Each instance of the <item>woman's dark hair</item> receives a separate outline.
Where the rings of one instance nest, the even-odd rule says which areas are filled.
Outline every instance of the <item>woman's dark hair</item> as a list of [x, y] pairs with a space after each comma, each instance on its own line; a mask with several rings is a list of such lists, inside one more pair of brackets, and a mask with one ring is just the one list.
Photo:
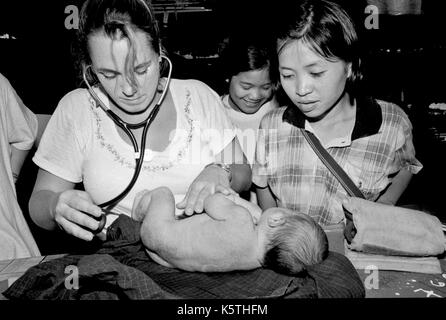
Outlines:
[[[160, 34], [156, 19], [153, 10], [147, 0], [87, 0], [83, 5], [80, 12], [79, 23], [79, 27], [75, 44], [74, 49], [78, 69], [82, 73], [84, 69], [91, 65], [91, 61], [88, 46], [88, 40], [91, 35], [98, 32], [103, 32], [113, 40], [119, 40], [126, 37], [129, 41], [129, 53], [126, 60], [126, 65], [128, 81], [134, 85], [136, 84], [133, 69], [133, 64], [136, 57], [136, 53], [134, 48], [135, 38], [135, 31], [139, 30], [145, 32], [153, 49], [157, 54], [161, 54]], [[87, 72], [87, 79], [94, 83], [98, 80], [92, 72]]]
[[225, 80], [242, 72], [257, 70], [268, 68], [271, 82], [276, 85], [278, 78], [277, 55], [275, 51], [275, 43], [271, 37], [259, 38], [246, 35], [231, 36], [220, 55], [221, 73]]
[[298, 40], [303, 41], [318, 54], [329, 61], [336, 61], [341, 60], [347, 63], [351, 63], [352, 72], [351, 76], [347, 79], [346, 90], [354, 98], [359, 88], [359, 83], [362, 79], [362, 75], [360, 69], [360, 56], [358, 38], [353, 21], [349, 16], [338, 4], [323, 0], [305, 0], [303, 1], [294, 1], [295, 4], [284, 10], [284, 17], [277, 28], [277, 53], [279, 54], [288, 43]]

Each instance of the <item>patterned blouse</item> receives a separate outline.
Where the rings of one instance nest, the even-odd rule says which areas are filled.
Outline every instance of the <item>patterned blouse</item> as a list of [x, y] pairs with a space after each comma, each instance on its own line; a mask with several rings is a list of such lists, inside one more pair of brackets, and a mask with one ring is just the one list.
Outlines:
[[[262, 119], [256, 150], [255, 162], [253, 168], [253, 183], [262, 188], [269, 186], [280, 207], [285, 207], [311, 216], [319, 223], [324, 226], [340, 223], [345, 219], [341, 201], [348, 195], [336, 178], [329, 172], [302, 135], [302, 129], [315, 133], [296, 106], [284, 107], [268, 114]], [[324, 146], [329, 153], [341, 166], [368, 200], [375, 201], [391, 182], [393, 177], [402, 169], [406, 169], [415, 174], [423, 167], [415, 157], [415, 151], [412, 140], [412, 125], [403, 110], [394, 104], [364, 97], [357, 100], [357, 110], [355, 123], [352, 135], [331, 140]]]

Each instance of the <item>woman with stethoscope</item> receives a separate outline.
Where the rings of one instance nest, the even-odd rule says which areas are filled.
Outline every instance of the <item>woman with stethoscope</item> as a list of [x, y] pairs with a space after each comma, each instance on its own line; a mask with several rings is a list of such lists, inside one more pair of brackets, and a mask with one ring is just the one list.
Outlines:
[[[203, 83], [195, 80], [170, 80], [171, 62], [162, 54], [158, 29], [151, 9], [145, 0], [123, 0], [118, 2], [110, 0], [87, 0], [81, 11], [78, 35], [79, 59], [87, 89], [77, 89], [63, 97], [49, 122], [33, 160], [40, 168], [29, 206], [30, 214], [35, 223], [47, 230], [62, 229], [78, 238], [90, 241], [99, 230], [110, 225], [115, 215], [108, 215], [106, 220], [104, 213], [126, 214], [130, 216], [135, 195], [142, 190], [166, 186], [174, 192], [179, 212], [188, 215], [202, 212], [204, 198], [215, 192], [231, 193], [245, 190], [250, 187], [251, 173], [235, 136], [231, 122], [225, 115], [218, 95]], [[166, 64], [168, 73], [166, 78], [161, 77], [162, 64]], [[75, 190], [75, 184], [83, 182], [85, 191]]]

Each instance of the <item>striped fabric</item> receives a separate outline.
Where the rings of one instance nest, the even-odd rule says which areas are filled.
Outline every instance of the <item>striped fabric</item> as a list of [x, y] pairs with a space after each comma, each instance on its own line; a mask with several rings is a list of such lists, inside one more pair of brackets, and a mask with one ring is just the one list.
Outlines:
[[[341, 201], [348, 195], [341, 184], [328, 170], [312, 149], [302, 134], [302, 130], [314, 131], [295, 106], [276, 110], [266, 115], [262, 121], [256, 149], [256, 157], [253, 169], [253, 183], [262, 188], [269, 186], [278, 202], [278, 206], [287, 208], [310, 215], [323, 226], [334, 225], [344, 220], [344, 214]], [[357, 102], [357, 112], [355, 125], [351, 136], [333, 139], [323, 146], [345, 171], [368, 200], [375, 201], [391, 182], [393, 176], [402, 169], [406, 169], [415, 174], [423, 167], [415, 157], [415, 152], [412, 140], [412, 126], [406, 114], [397, 106], [387, 102], [365, 98]]]
[[[107, 240], [100, 249], [93, 254], [85, 255], [69, 255], [40, 264], [31, 268], [2, 294], [9, 299], [31, 300], [40, 299], [50, 300], [103, 299], [205, 299], [300, 298], [365, 298], [365, 289], [357, 272], [346, 257], [337, 253], [330, 252], [328, 257], [322, 263], [312, 266], [308, 271], [294, 277], [276, 273], [271, 270], [261, 268], [244, 272], [210, 273], [187, 272], [162, 266], [152, 261], [147, 255], [139, 237], [140, 224], [122, 214], [108, 229]], [[79, 288], [75, 290], [66, 286], [66, 266], [77, 267], [79, 274]]]

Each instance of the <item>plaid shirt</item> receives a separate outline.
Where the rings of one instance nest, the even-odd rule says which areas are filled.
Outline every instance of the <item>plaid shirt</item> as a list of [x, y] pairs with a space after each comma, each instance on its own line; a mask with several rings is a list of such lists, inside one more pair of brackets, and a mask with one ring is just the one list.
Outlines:
[[[257, 143], [255, 161], [253, 168], [253, 183], [262, 188], [268, 186], [277, 200], [279, 207], [285, 207], [311, 216], [319, 223], [324, 226], [340, 223], [345, 218], [341, 201], [348, 195], [342, 186], [321, 161], [302, 135], [302, 130], [314, 131], [296, 106], [285, 108], [281, 108], [269, 113], [262, 119]], [[415, 157], [415, 152], [412, 140], [412, 126], [406, 114], [397, 105], [364, 97], [357, 100], [357, 110], [355, 124], [351, 137], [335, 138], [323, 146], [345, 171], [368, 200], [375, 201], [391, 182], [393, 176], [402, 169], [406, 169], [415, 174], [423, 167]]]

